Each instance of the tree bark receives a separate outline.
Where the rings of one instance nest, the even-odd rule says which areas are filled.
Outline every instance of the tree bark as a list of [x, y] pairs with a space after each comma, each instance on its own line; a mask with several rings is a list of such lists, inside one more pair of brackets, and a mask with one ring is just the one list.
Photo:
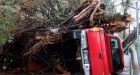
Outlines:
[[135, 29], [131, 32], [133, 33], [130, 33], [126, 39], [125, 38], [122, 44], [124, 49], [126, 49], [124, 51], [125, 53], [127, 49], [133, 44], [137, 37], [136, 32], [137, 34], [137, 30]]

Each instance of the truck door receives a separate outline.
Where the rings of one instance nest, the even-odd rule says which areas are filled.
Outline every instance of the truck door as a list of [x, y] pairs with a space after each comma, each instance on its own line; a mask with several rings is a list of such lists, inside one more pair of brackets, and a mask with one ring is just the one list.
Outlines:
[[108, 63], [109, 67], [109, 71], [113, 73], [114, 72], [116, 72], [120, 70], [123, 70], [124, 64], [123, 50], [121, 41], [119, 37], [114, 35], [108, 34], [105, 35], [106, 43], [106, 49], [107, 47], [106, 51], [107, 49]]
[[100, 29], [102, 28], [96, 29], [97, 28], [92, 28], [90, 29], [86, 29], [87, 41], [88, 39], [87, 43], [88, 42], [89, 55], [90, 61], [91, 75], [108, 75], [110, 74], [105, 74], [104, 69], [104, 64], [103, 57], [104, 59], [103, 54], [102, 47], [101, 38]]
[[120, 41], [120, 39], [116, 37], [111, 36], [113, 37], [110, 37], [110, 43], [111, 47], [112, 59], [113, 70], [115, 71], [122, 70], [124, 66], [123, 61], [123, 53]]

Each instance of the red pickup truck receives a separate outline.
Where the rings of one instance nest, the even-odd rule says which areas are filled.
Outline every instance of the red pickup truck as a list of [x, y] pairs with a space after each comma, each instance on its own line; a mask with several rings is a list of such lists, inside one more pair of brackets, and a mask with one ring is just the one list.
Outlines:
[[[64, 64], [63, 62], [63, 65], [67, 68], [66, 70], [72, 75], [110, 75], [119, 71], [123, 70], [124, 64], [123, 48], [122, 47], [121, 39], [117, 36], [110, 34], [104, 33], [106, 32], [102, 29], [104, 28], [99, 28], [95, 27], [97, 28], [89, 28], [82, 30], [83, 29], [77, 30], [73, 30], [64, 34], [62, 37], [64, 42], [62, 44], [62, 42], [57, 45], [48, 46], [46, 50], [49, 51], [49, 50], [55, 52], [55, 51], [59, 53], [62, 56]], [[35, 68], [39, 65], [34, 65], [34, 69], [31, 64], [29, 64], [28, 71], [38, 71], [41, 67], [37, 68], [39, 69]], [[44, 53], [44, 56], [42, 55], [44, 58], [45, 54]], [[79, 74], [75, 73], [78, 72]], [[57, 55], [56, 59], [58, 57]], [[47, 63], [47, 58], [46, 60]], [[46, 56], [47, 57], [47, 53]]]
[[123, 50], [121, 41], [119, 37], [114, 35], [105, 33], [103, 29], [101, 28], [91, 28], [89, 29], [83, 30], [81, 33], [81, 54], [83, 66], [84, 74], [87, 75], [111, 75], [111, 74], [121, 70], [123, 70], [124, 64]]

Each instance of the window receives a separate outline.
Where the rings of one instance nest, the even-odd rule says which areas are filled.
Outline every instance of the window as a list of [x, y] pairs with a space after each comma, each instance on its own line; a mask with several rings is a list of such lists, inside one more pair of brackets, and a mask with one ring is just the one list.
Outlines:
[[120, 43], [119, 45], [120, 41], [116, 38], [112, 37], [110, 42], [111, 44], [112, 56], [113, 68], [117, 69], [121, 67], [121, 59], [122, 61], [121, 56], [121, 52]]

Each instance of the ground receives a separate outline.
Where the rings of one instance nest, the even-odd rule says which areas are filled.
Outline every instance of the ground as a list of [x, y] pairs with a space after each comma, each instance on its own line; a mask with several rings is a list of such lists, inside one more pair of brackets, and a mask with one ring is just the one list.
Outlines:
[[130, 72], [131, 74], [130, 69], [130, 59], [129, 55], [124, 55], [124, 70], [120, 73], [118, 74], [121, 75], [131, 75]]

